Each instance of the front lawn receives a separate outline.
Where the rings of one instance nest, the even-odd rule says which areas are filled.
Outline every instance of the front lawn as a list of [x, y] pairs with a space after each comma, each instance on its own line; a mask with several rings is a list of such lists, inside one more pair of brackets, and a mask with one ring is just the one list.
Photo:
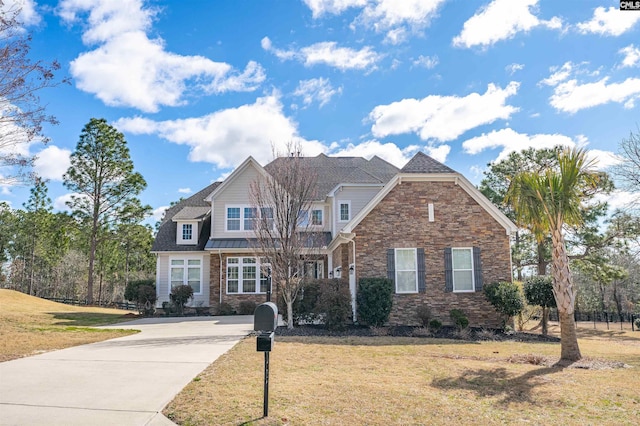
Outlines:
[[640, 417], [640, 333], [624, 332], [613, 334], [591, 332], [579, 338], [584, 362], [563, 368], [554, 365], [560, 354], [560, 343], [474, 342], [426, 338], [382, 337], [277, 337], [271, 359], [269, 419], [262, 419], [263, 353], [256, 352], [256, 337], [248, 337], [213, 364], [184, 389], [164, 410], [164, 414], [177, 423], [184, 425], [235, 425], [244, 424], [267, 425], [323, 425], [490, 424], [562, 424], [569, 425], [598, 424], [635, 425]]

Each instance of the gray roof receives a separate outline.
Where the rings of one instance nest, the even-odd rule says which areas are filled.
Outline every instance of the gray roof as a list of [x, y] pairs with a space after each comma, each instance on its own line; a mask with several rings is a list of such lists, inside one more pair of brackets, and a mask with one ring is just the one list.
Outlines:
[[[257, 239], [253, 238], [221, 238], [217, 239], [210, 239], [206, 244], [205, 249], [211, 249], [215, 250], [220, 249], [245, 249], [259, 246], [257, 245]], [[329, 245], [331, 241], [331, 232], [323, 232], [321, 233], [309, 233], [305, 246], [308, 248], [313, 246], [318, 248]]]
[[173, 221], [184, 220], [203, 220], [207, 216], [210, 211], [210, 206], [186, 206], [175, 214], [172, 219]]
[[271, 174], [275, 173], [280, 162], [296, 160], [303, 161], [306, 168], [310, 169], [316, 176], [316, 185], [317, 199], [322, 199], [340, 183], [385, 184], [398, 173], [399, 169], [379, 157], [375, 156], [369, 160], [361, 157], [331, 157], [321, 154], [315, 157], [280, 157], [265, 166], [265, 170]]
[[454, 170], [443, 164], [435, 160], [423, 152], [419, 151], [414, 156], [400, 171], [402, 173], [456, 173]]
[[204, 220], [199, 230], [198, 243], [195, 245], [180, 245], [176, 244], [177, 232], [177, 225], [172, 221], [179, 213], [190, 219], [196, 219], [199, 217], [189, 217], [206, 210], [204, 214], [209, 217], [207, 214], [210, 208], [210, 203], [206, 202], [205, 198], [212, 193], [221, 182], [215, 182], [193, 195], [180, 201], [166, 210], [162, 223], [161, 223], [152, 246], [151, 251], [202, 251], [209, 237], [211, 224], [210, 220]]

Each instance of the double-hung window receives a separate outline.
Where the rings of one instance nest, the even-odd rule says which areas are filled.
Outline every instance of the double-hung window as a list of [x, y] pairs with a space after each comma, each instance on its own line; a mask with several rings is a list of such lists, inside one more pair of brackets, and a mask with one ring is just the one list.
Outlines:
[[227, 260], [227, 294], [256, 293], [266, 293], [268, 286], [268, 278], [270, 274], [270, 266], [262, 259], [259, 261], [256, 257], [229, 257]]
[[474, 269], [472, 248], [452, 248], [453, 292], [473, 292], [475, 288], [474, 283]]
[[226, 231], [251, 231], [255, 230], [259, 220], [262, 218], [267, 220], [267, 225], [273, 227], [273, 208], [267, 207], [258, 208], [249, 206], [232, 206], [226, 208]]
[[314, 226], [322, 226], [323, 224], [323, 210], [319, 209], [314, 209], [313, 211], [312, 209], [311, 220], [311, 224]]
[[202, 294], [202, 259], [176, 258], [170, 260], [170, 292], [176, 287], [182, 285], [189, 285], [193, 288], [194, 294]]
[[249, 207], [245, 207], [244, 210], [244, 230], [246, 231], [250, 231], [255, 229], [255, 221], [257, 220], [258, 216], [258, 212], [256, 208]]
[[415, 248], [409, 248], [407, 249], [395, 249], [395, 273], [396, 293], [414, 293], [418, 292], [417, 256]]
[[237, 231], [241, 230], [241, 207], [227, 207], [227, 231]]
[[339, 213], [338, 217], [340, 222], [348, 222], [350, 219], [350, 205], [351, 205], [350, 201], [341, 201], [339, 204]]

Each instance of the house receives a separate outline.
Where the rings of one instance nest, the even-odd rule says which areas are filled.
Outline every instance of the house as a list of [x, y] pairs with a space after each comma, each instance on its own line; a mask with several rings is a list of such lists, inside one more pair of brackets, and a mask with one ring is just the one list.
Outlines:
[[[322, 237], [316, 245], [317, 257], [303, 264], [304, 275], [316, 278], [348, 278], [355, 313], [356, 282], [359, 278], [384, 276], [394, 280], [395, 292], [389, 323], [413, 325], [418, 324], [417, 308], [425, 304], [430, 307], [434, 317], [449, 324], [449, 310], [457, 308], [466, 312], [472, 326], [500, 326], [500, 319], [482, 293], [483, 282], [511, 281], [510, 234], [516, 231], [515, 225], [481, 194], [465, 177], [419, 151], [401, 170], [376, 156], [369, 160], [357, 157], [299, 157], [317, 176], [317, 196], [308, 214], [314, 231]], [[288, 158], [279, 158], [263, 167], [250, 156], [222, 183], [216, 182], [167, 210], [152, 249], [157, 256], [157, 280], [158, 303], [168, 300], [171, 286], [188, 283], [194, 287], [194, 306], [209, 306], [213, 313], [222, 302], [237, 307], [241, 301], [263, 302], [269, 282], [266, 277], [268, 267], [252, 247], [252, 222], [256, 209], [250, 205], [250, 185], [254, 180], [267, 178], [278, 162]]]

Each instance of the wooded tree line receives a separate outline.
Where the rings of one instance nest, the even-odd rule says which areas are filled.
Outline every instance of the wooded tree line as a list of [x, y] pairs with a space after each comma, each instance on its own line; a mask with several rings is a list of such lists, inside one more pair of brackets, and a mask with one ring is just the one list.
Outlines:
[[102, 119], [92, 119], [83, 129], [77, 146], [71, 157], [71, 165], [64, 177], [64, 184], [73, 194], [68, 204], [70, 212], [54, 212], [46, 181], [36, 178], [28, 199], [21, 208], [12, 209], [5, 203], [0, 203], [0, 287], [15, 289], [25, 293], [42, 297], [59, 297], [85, 300], [89, 303], [98, 302], [123, 301], [126, 284], [131, 280], [154, 278], [156, 260], [150, 252], [153, 236], [151, 226], [141, 224], [150, 211], [150, 206], [143, 206], [137, 196], [146, 185], [142, 175], [135, 173], [124, 136]]
[[[577, 289], [575, 301], [575, 311], [582, 312], [640, 313], [640, 214], [633, 200], [640, 192], [640, 133], [631, 133], [629, 138], [621, 141], [619, 155], [622, 162], [610, 169], [611, 173], [595, 172], [596, 182], [591, 188], [583, 187], [576, 192], [580, 199], [575, 223], [567, 223], [563, 225], [569, 263]], [[557, 169], [558, 153], [563, 149], [558, 147], [553, 149], [531, 149], [512, 153], [504, 160], [489, 165], [479, 189], [511, 219], [520, 227], [519, 231], [512, 238], [512, 258], [514, 270], [514, 278], [520, 281], [535, 275], [550, 275], [553, 247], [551, 233], [539, 228], [535, 220], [523, 220], [516, 213], [507, 196], [514, 176], [524, 171], [539, 175], [548, 169]], [[622, 210], [610, 212], [602, 195], [610, 194], [615, 189], [614, 180], [620, 188], [633, 194], [629, 199], [629, 204]]]

